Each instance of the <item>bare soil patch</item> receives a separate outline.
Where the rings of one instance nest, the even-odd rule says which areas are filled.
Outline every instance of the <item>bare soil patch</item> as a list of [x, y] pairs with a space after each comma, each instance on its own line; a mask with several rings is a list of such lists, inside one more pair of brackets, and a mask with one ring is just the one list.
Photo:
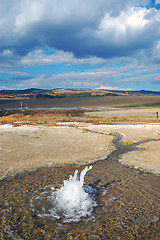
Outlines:
[[106, 135], [95, 133], [91, 133], [81, 129], [70, 127], [59, 126], [55, 127], [50, 127], [40, 126], [38, 127], [32, 126], [6, 127], [0, 127], [0, 166], [1, 164], [0, 173], [0, 177], [29, 169], [38, 168], [36, 167], [47, 165], [54, 165], [71, 164], [75, 163], [79, 164], [98, 159], [104, 157], [110, 153], [114, 148], [112, 143], [113, 137], [110, 135]]
[[[94, 125], [82, 123], [75, 123], [71, 124], [67, 122], [68, 126], [63, 126], [63, 122], [60, 126], [29, 126], [9, 127], [1, 125], [0, 130], [0, 158], [1, 168], [0, 173], [2, 177], [8, 174], [13, 174], [28, 169], [32, 169], [41, 166], [48, 165], [79, 164], [103, 158], [109, 154], [114, 149], [113, 142], [112, 144], [113, 138], [112, 134], [117, 134], [121, 135], [123, 144], [131, 144], [143, 141], [155, 139], [160, 139], [160, 124], [130, 125]], [[122, 158], [122, 162], [144, 168], [156, 172], [160, 172], [159, 159], [159, 155], [160, 141], [156, 142], [153, 141], [141, 144], [143, 152], [134, 152], [125, 154]], [[87, 129], [93, 132], [87, 132], [86, 129]]]

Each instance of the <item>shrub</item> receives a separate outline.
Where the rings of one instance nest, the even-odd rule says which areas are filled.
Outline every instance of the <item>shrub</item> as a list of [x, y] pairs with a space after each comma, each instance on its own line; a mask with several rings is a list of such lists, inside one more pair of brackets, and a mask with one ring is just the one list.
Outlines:
[[65, 115], [68, 116], [75, 117], [79, 117], [84, 115], [84, 110], [82, 109], [73, 109], [65, 111]]

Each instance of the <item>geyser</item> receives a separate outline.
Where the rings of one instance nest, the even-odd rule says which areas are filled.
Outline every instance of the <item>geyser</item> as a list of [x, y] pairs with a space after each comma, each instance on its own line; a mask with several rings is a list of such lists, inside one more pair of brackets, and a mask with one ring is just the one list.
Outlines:
[[[52, 187], [47, 186], [42, 192], [35, 196], [31, 200], [31, 207], [34, 212], [38, 214], [39, 217], [48, 218], [53, 220], [60, 219], [64, 222], [75, 222], [80, 221], [80, 218], [90, 216], [94, 208], [97, 204], [94, 198], [97, 190], [88, 185], [84, 185], [84, 178], [87, 172], [92, 169], [92, 166], [84, 168], [80, 175], [80, 180], [78, 180], [78, 170], [75, 170], [74, 176], [70, 175], [69, 180], [64, 180], [63, 185], [59, 189], [55, 189], [52, 185]], [[47, 191], [48, 187], [51, 190]]]

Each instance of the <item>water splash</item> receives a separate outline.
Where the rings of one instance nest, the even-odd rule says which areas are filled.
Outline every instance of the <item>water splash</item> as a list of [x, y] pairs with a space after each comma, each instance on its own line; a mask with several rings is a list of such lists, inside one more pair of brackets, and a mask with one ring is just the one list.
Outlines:
[[50, 192], [45, 189], [40, 193], [32, 198], [30, 206], [34, 212], [38, 213], [38, 216], [45, 218], [48, 218], [54, 220], [60, 219], [64, 222], [78, 222], [83, 217], [91, 216], [93, 209], [97, 204], [94, 198], [96, 191], [95, 189], [88, 185], [84, 185], [84, 178], [87, 172], [92, 169], [92, 166], [84, 168], [80, 175], [80, 180], [78, 180], [78, 170], [75, 170], [74, 176], [70, 175], [69, 180], [63, 180], [63, 186], [58, 189], [53, 188], [55, 187], [50, 187]]

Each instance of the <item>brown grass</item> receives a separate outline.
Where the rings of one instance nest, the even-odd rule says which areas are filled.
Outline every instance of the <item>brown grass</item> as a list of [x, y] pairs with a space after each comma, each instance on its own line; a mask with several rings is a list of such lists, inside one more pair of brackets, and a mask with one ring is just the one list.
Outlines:
[[57, 123], [55, 122], [83, 122], [97, 124], [119, 124], [148, 123], [160, 123], [160, 120], [155, 117], [157, 116], [151, 116], [147, 115], [141, 116], [136, 115], [134, 116], [90, 116], [85, 115], [75, 116], [79, 114], [72, 112], [74, 113], [73, 114], [68, 111], [67, 113], [55, 113], [57, 114], [50, 113], [37, 113], [28, 115], [20, 114], [13, 114], [8, 116], [4, 116], [0, 118], [0, 124], [6, 124], [8, 123], [16, 125], [19, 124], [26, 124], [30, 125], [39, 124], [51, 124], [53, 125]]

